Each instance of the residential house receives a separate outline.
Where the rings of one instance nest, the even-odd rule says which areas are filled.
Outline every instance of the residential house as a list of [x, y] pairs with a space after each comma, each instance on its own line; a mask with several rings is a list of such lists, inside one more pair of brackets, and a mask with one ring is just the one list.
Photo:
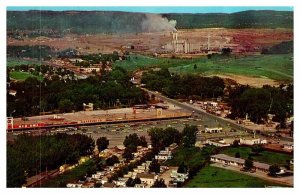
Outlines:
[[146, 184], [148, 186], [152, 186], [157, 178], [158, 177], [154, 174], [144, 173], [139, 173], [135, 176], [138, 178], [140, 178], [142, 183]]

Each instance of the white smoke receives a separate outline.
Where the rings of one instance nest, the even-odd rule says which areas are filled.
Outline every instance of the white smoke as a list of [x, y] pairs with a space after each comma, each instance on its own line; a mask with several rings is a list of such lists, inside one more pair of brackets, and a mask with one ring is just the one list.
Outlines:
[[176, 27], [177, 21], [175, 20], [169, 20], [166, 18], [156, 14], [146, 14], [146, 19], [142, 21], [142, 31], [145, 32], [152, 32], [169, 31], [176, 31]]

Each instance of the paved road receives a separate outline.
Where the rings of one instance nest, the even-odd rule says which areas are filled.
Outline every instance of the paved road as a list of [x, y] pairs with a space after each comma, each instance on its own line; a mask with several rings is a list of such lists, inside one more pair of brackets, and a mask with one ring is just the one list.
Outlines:
[[[253, 129], [248, 128], [242, 125], [238, 124], [234, 121], [229, 119], [224, 118], [213, 115], [199, 108], [186, 103], [182, 103], [175, 100], [162, 95], [162, 94], [155, 92], [149, 90], [145, 88], [140, 88], [142, 89], [152, 95], [152, 94], [156, 96], [155, 97], [159, 98], [171, 104], [173, 104], [179, 107], [198, 114], [203, 115], [212, 119], [214, 119], [219, 122], [226, 125], [231, 127], [235, 129], [246, 131], [250, 133], [252, 133]], [[283, 137], [278, 138], [283, 141], [292, 142], [293, 140], [294, 139]]]

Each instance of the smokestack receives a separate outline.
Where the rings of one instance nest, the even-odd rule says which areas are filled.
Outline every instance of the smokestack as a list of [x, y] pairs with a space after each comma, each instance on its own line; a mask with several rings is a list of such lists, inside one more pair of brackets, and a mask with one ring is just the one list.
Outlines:
[[210, 34], [208, 34], [207, 45], [207, 50], [210, 50]]

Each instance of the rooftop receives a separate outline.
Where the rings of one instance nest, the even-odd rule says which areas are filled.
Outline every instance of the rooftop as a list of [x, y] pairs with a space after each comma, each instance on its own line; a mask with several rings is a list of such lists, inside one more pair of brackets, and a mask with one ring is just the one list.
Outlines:
[[135, 176], [138, 178], [150, 179], [154, 179], [155, 175], [154, 174], [144, 173], [139, 173]]
[[[222, 160], [230, 161], [242, 164], [246, 161], [244, 159], [232, 157], [224, 154], [215, 154], [217, 155], [213, 155], [210, 157], [216, 158]], [[253, 166], [257, 168], [266, 169], [268, 170], [270, 166], [269, 164], [257, 162], [253, 162]]]

